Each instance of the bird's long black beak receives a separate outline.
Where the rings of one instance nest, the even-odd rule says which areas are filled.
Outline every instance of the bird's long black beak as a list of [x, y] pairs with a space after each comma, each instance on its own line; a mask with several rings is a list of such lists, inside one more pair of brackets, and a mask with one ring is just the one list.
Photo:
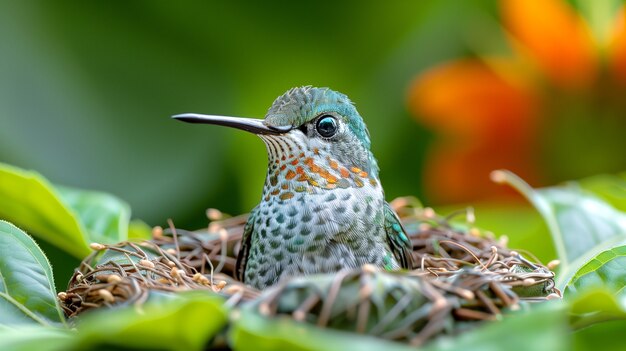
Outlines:
[[171, 116], [175, 119], [190, 123], [198, 123], [219, 125], [236, 128], [256, 134], [284, 134], [293, 128], [291, 126], [277, 127], [265, 125], [264, 120], [258, 119], [236, 117], [208, 115], [189, 113]]

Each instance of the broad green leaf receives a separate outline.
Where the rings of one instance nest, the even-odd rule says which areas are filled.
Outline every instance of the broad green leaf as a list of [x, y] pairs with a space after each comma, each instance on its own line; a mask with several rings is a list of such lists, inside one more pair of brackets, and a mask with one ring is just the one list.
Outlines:
[[591, 350], [610, 351], [626, 351], [626, 342], [624, 342], [624, 332], [626, 329], [626, 320], [616, 320], [592, 325], [588, 327], [575, 331], [572, 335], [572, 351], [587, 351]]
[[570, 343], [567, 324], [567, 310], [563, 304], [557, 301], [552, 301], [526, 311], [505, 315], [499, 322], [487, 322], [476, 330], [469, 330], [457, 336], [449, 337], [442, 337], [426, 347], [423, 351], [451, 351], [455, 350], [472, 351], [497, 350], [518, 351], [539, 351], [543, 350], [550, 351], [570, 350]]
[[596, 287], [603, 287], [619, 296], [626, 298], [626, 246], [617, 246], [602, 252], [596, 256], [577, 271], [568, 284], [565, 293], [572, 293]]
[[594, 176], [580, 180], [579, 183], [581, 187], [597, 195], [617, 209], [623, 212], [626, 212], [626, 172], [613, 175], [611, 174], [603, 174]]
[[[126, 203], [111, 195], [100, 192], [80, 190], [66, 187], [55, 187], [39, 174], [0, 164], [0, 218], [4, 218], [25, 228], [34, 234], [80, 259], [89, 254], [88, 242], [115, 243], [126, 240], [129, 236], [130, 209]], [[133, 228], [134, 237], [146, 237], [146, 228], [136, 223]]]
[[[569, 349], [567, 331], [566, 310], [560, 302], [554, 305], [505, 316], [501, 321], [485, 323], [474, 330], [468, 330], [461, 335], [437, 338], [423, 346], [420, 350], [436, 351], [451, 350], [507, 350], [511, 351], [542, 350], [556, 351]], [[305, 323], [299, 323], [287, 318], [266, 318], [245, 309], [231, 328], [229, 336], [232, 348], [239, 350], [296, 350], [300, 351], [329, 350], [416, 350], [408, 345], [375, 338], [368, 336], [333, 330], [321, 329]]]
[[34, 350], [41, 351], [51, 351], [56, 350], [63, 351], [68, 349], [68, 346], [74, 337], [74, 333], [68, 330], [34, 325], [10, 327], [0, 328], [0, 350], [23, 351], [30, 351]]
[[64, 319], [56, 296], [52, 271], [48, 260], [32, 238], [10, 223], [0, 220], [0, 325], [10, 325], [30, 323], [36, 323], [47, 325], [59, 322], [64, 324]]
[[602, 252], [595, 257], [578, 270], [567, 285], [565, 291], [565, 298], [574, 298], [572, 305], [572, 323], [575, 327], [586, 326], [603, 321], [618, 319], [626, 319], [626, 246], [618, 246]]
[[561, 188], [548, 188], [536, 190], [536, 196], [540, 196], [550, 205], [552, 214], [560, 227], [558, 232], [565, 250], [566, 263], [570, 263], [577, 267], [595, 255], [601, 250], [622, 242], [626, 237], [626, 213], [617, 210], [593, 194], [585, 191], [571, 183]]
[[62, 200], [51, 184], [44, 178], [37, 173], [24, 170], [0, 163], [0, 218], [13, 222], [41, 238], [81, 259], [91, 252], [88, 246], [88, 242], [78, 218], [73, 212]]
[[580, 329], [601, 322], [620, 319], [626, 320], [626, 308], [623, 297], [620, 299], [611, 291], [603, 287], [592, 287], [584, 290], [575, 295], [571, 294], [566, 294], [566, 298], [570, 305], [570, 323], [573, 329]]
[[94, 349], [98, 347], [114, 349], [119, 348], [129, 349], [168, 350], [202, 350], [209, 340], [224, 327], [227, 321], [227, 311], [220, 296], [213, 294], [192, 292], [177, 294], [168, 298], [150, 299], [146, 304], [139, 307], [130, 306], [93, 311], [81, 318], [77, 326], [78, 332], [71, 349]]
[[392, 342], [370, 336], [349, 333], [335, 330], [323, 329], [304, 323], [299, 323], [287, 318], [271, 318], [263, 317], [253, 312], [244, 309], [234, 323], [229, 332], [229, 339], [232, 348], [240, 351], [287, 350], [307, 351], [318, 350], [372, 350], [407, 351], [415, 349], [404, 344]]
[[533, 189], [521, 179], [508, 171], [497, 171], [494, 176], [497, 181], [510, 184], [526, 197], [542, 215], [547, 224], [557, 252], [561, 261], [561, 268], [557, 285], [562, 287], [578, 269], [600, 252], [626, 241], [626, 213], [617, 209], [590, 191], [584, 189], [575, 182], [570, 182], [564, 185], [539, 189]]
[[130, 209], [128, 205], [116, 197], [106, 193], [100, 192], [80, 190], [67, 187], [63, 187], [57, 186], [56, 188], [64, 203], [71, 208], [78, 217], [83, 228], [87, 231], [88, 235], [89, 241], [103, 243], [115, 243], [127, 240], [128, 236], [128, 230], [130, 219]]

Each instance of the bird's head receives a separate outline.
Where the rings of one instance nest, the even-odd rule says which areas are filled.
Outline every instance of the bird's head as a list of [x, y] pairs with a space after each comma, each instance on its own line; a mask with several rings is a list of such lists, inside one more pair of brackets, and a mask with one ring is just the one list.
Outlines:
[[292, 88], [276, 99], [268, 111], [264, 120], [246, 118], [191, 114], [180, 114], [172, 117], [186, 122], [222, 125], [244, 130], [256, 134], [265, 142], [269, 155], [270, 174], [281, 174], [288, 179], [300, 178], [321, 186], [327, 186], [331, 188], [335, 186], [362, 185], [364, 181], [374, 184], [378, 176], [378, 166], [370, 150], [370, 142], [369, 133], [361, 117], [347, 96], [327, 88], [308, 87]]

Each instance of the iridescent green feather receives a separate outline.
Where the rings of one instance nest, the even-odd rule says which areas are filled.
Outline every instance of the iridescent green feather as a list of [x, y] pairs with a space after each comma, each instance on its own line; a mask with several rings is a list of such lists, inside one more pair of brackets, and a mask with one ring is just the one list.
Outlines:
[[256, 219], [257, 207], [255, 207], [251, 212], [245, 225], [237, 258], [236, 262], [235, 271], [235, 276], [239, 281], [244, 282], [245, 270], [250, 249], [251, 243], [251, 239], [254, 227], [254, 223]]
[[404, 270], [413, 268], [411, 252], [412, 250], [410, 241], [398, 217], [389, 204], [385, 201], [384, 206], [384, 212], [385, 228], [388, 240], [393, 254]]

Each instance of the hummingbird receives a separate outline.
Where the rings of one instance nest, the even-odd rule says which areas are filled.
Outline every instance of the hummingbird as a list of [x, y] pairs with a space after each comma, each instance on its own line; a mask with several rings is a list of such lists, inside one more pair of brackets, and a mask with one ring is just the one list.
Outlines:
[[370, 135], [365, 123], [347, 96], [327, 88], [304, 86], [290, 89], [274, 101], [264, 119], [257, 119], [185, 113], [171, 117], [185, 122], [212, 124], [235, 128], [256, 134], [265, 144], [268, 156], [268, 167], [260, 203], [252, 210], [246, 223], [236, 263], [235, 275], [240, 281], [257, 289], [264, 289], [287, 277], [334, 272], [348, 268], [356, 268], [369, 264], [388, 270], [412, 269], [411, 243], [397, 215], [384, 198], [384, 192], [379, 179], [379, 168], [370, 148]]

